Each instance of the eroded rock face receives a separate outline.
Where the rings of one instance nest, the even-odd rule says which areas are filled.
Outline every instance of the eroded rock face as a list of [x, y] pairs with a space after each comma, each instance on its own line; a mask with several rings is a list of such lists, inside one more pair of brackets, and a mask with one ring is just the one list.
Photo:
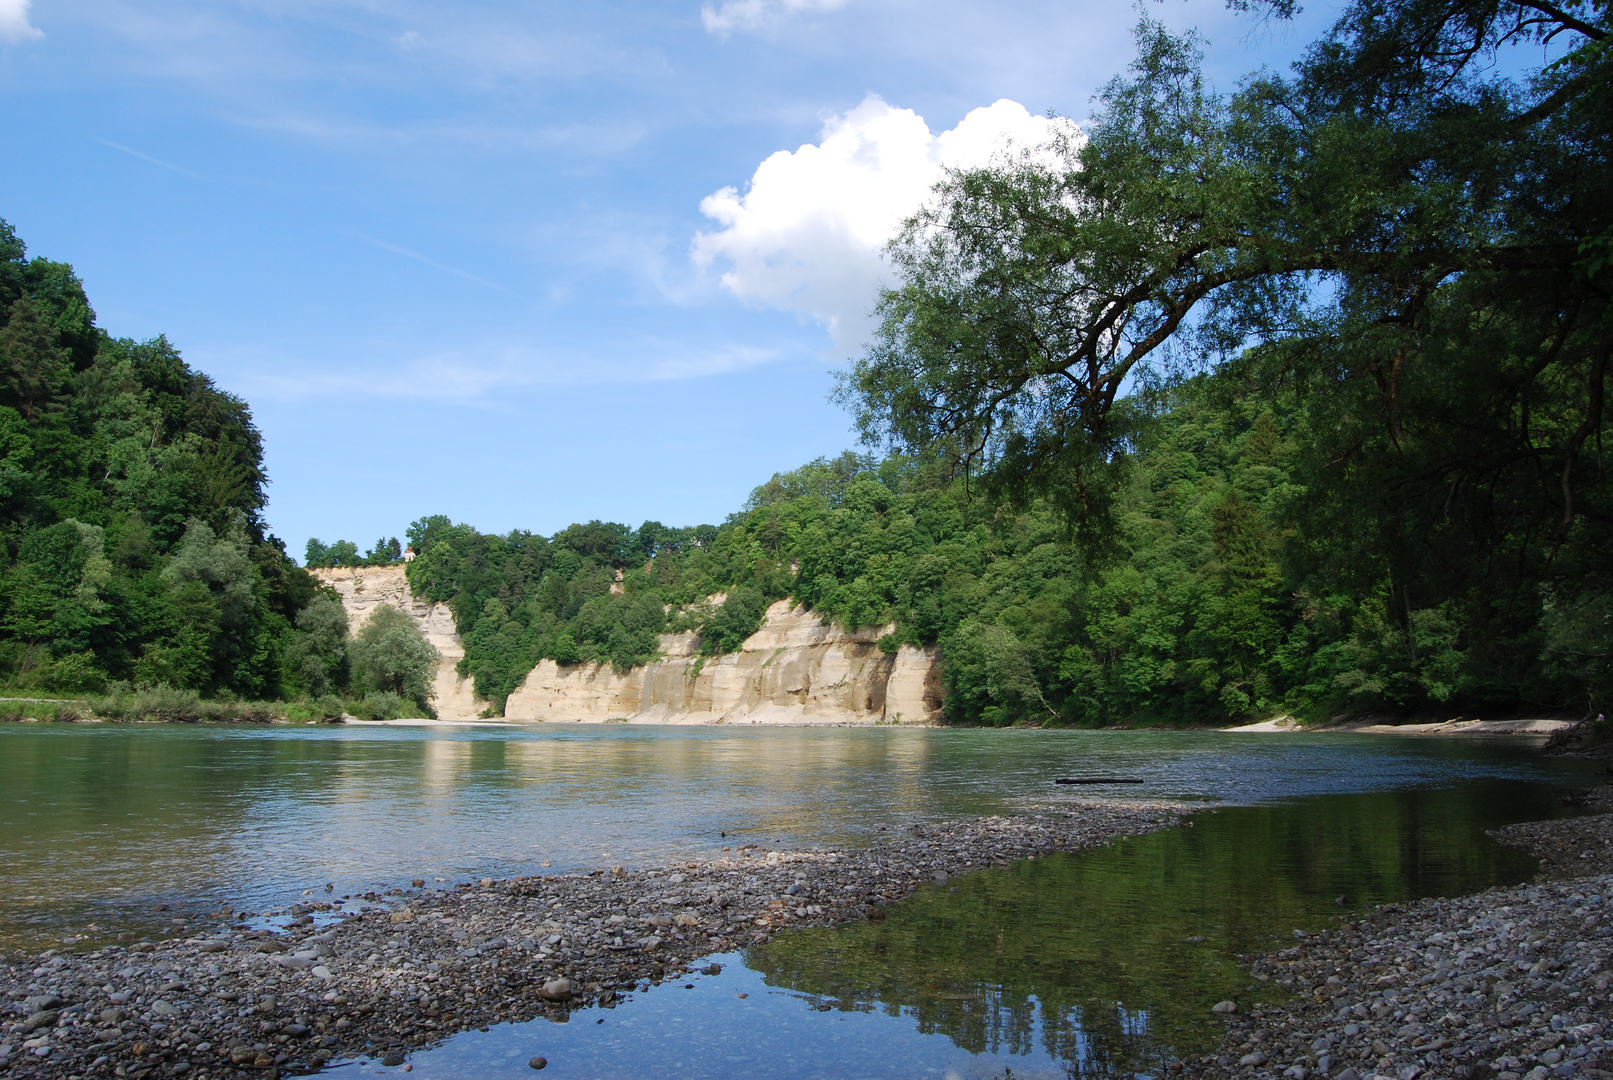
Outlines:
[[[505, 715], [509, 720], [595, 722], [624, 719], [637, 723], [711, 724], [870, 723], [928, 723], [939, 717], [943, 702], [938, 649], [904, 646], [892, 657], [876, 646], [883, 628], [846, 632], [786, 600], [771, 605], [761, 628], [735, 653], [701, 661], [694, 633], [661, 635], [662, 660], [617, 674], [608, 663], [561, 666], [550, 660], [541, 661], [507, 701]], [[474, 695], [473, 680], [459, 676], [454, 668], [465, 653], [448, 606], [414, 598], [401, 565], [378, 567], [316, 568], [310, 572], [339, 593], [355, 635], [378, 606], [387, 603], [409, 613], [443, 657], [436, 676], [434, 703], [440, 720], [478, 718], [489, 704]]]
[[350, 633], [356, 635], [374, 611], [384, 603], [406, 612], [414, 619], [426, 638], [442, 656], [435, 679], [433, 704], [439, 719], [472, 719], [481, 715], [489, 703], [476, 697], [472, 679], [460, 677], [454, 669], [465, 653], [450, 610], [445, 604], [427, 602], [414, 597], [409, 587], [403, 565], [369, 567], [314, 568], [309, 571], [324, 584], [336, 590], [349, 617]]
[[771, 605], [761, 628], [735, 653], [702, 661], [694, 654], [699, 644], [693, 633], [661, 636], [662, 660], [618, 674], [606, 663], [562, 667], [551, 660], [542, 661], [507, 701], [506, 716], [513, 720], [595, 722], [622, 719], [637, 723], [730, 724], [928, 722], [939, 716], [943, 701], [937, 649], [903, 646], [894, 657], [883, 652], [876, 645], [881, 629], [846, 632], [785, 600]]

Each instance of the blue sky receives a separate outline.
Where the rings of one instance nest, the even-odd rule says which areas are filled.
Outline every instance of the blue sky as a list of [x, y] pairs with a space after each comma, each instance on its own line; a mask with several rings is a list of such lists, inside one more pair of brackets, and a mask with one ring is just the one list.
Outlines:
[[[827, 401], [835, 370], [856, 354], [879, 281], [878, 242], [943, 164], [972, 161], [1004, 136], [1025, 144], [1047, 129], [1046, 111], [1083, 120], [1099, 87], [1126, 65], [1137, 9], [1125, 3], [787, 0], [467, 4], [397, 0], [0, 0], [1, 212], [36, 253], [75, 264], [105, 328], [118, 336], [168, 335], [191, 363], [249, 402], [267, 441], [271, 525], [297, 555], [310, 535], [368, 543], [429, 512], [489, 529], [551, 532], [575, 520], [718, 522], [771, 474], [853, 445], [847, 416]], [[1315, 3], [1293, 24], [1262, 24], [1199, 0], [1165, 0], [1147, 12], [1207, 37], [1207, 69], [1223, 89], [1262, 64], [1283, 67], [1333, 18], [1334, 5]]]

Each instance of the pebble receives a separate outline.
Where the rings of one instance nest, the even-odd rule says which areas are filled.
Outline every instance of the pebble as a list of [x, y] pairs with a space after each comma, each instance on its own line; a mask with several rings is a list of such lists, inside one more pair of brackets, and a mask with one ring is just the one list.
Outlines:
[[[168, 940], [0, 957], [0, 1046], [12, 1047], [0, 1072], [2, 1080], [63, 1080], [71, 1076], [254, 1077], [312, 1072], [387, 1049], [380, 1062], [391, 1067], [457, 1033], [621, 1000], [622, 994], [703, 971], [721, 971], [704, 957], [765, 942], [786, 929], [883, 919], [886, 906], [960, 874], [1175, 825], [1179, 808], [1145, 803], [1065, 803], [1057, 807], [946, 824], [919, 821], [895, 829], [864, 849], [764, 850], [748, 843], [720, 858], [645, 869], [612, 867], [589, 873], [467, 880], [439, 888], [368, 894], [369, 909], [356, 913], [323, 900], [280, 912], [284, 929], [250, 929], [224, 918], [210, 925], [198, 919]], [[56, 1010], [45, 1057], [22, 1051], [29, 1018]], [[26, 997], [54, 1000], [56, 1009], [27, 1008]], [[158, 1000], [174, 1011], [158, 1016]]]
[[528, 1061], [529, 1067], [535, 1070], [540, 1070], [545, 1068], [548, 1063], [545, 1057], [541, 1056], [535, 1056]]

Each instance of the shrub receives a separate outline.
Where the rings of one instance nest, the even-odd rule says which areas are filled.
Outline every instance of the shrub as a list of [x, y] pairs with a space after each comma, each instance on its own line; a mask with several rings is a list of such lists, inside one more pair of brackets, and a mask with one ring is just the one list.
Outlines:
[[0, 700], [0, 722], [38, 721], [68, 723], [81, 722], [86, 719], [84, 702], [67, 701], [46, 701], [24, 699], [20, 700]]
[[361, 720], [376, 721], [397, 719], [416, 715], [419, 711], [415, 703], [389, 691], [372, 691], [352, 706], [352, 714]]
[[375, 610], [349, 646], [354, 686], [368, 698], [371, 693], [386, 692], [411, 701], [428, 715], [433, 715], [429, 703], [434, 693], [432, 684], [440, 657], [438, 651], [427, 642], [411, 617], [393, 606], [383, 604]]
[[288, 684], [311, 696], [320, 697], [345, 687], [349, 681], [348, 618], [339, 598], [328, 591], [314, 597], [298, 615], [294, 632], [285, 652], [285, 679]]
[[285, 717], [287, 707], [280, 703], [226, 700], [203, 701], [194, 690], [172, 687], [161, 683], [132, 685], [126, 682], [117, 682], [109, 686], [107, 695], [90, 698], [89, 705], [94, 715], [112, 722], [195, 723], [200, 722], [266, 724]]
[[759, 629], [765, 617], [769, 601], [759, 590], [741, 585], [730, 591], [724, 603], [710, 610], [710, 614], [701, 621], [698, 627], [702, 655], [717, 655], [737, 651], [745, 641]]

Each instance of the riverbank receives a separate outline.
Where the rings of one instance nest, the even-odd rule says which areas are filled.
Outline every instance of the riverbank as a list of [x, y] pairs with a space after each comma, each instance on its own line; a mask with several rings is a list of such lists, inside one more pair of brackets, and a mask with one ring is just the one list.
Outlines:
[[276, 1076], [362, 1055], [392, 1064], [459, 1031], [602, 1003], [686, 974], [700, 957], [764, 942], [783, 928], [883, 919], [885, 907], [927, 885], [944, 885], [950, 876], [1055, 852], [1076, 850], [1177, 824], [1180, 811], [1170, 804], [1084, 804], [940, 826], [911, 825], [862, 850], [778, 851], [747, 843], [720, 859], [647, 870], [615, 868], [584, 874], [425, 886], [367, 896], [368, 910], [348, 915], [326, 900], [289, 910], [289, 924], [272, 930], [219, 921], [202, 933], [79, 954], [58, 950], [0, 958], [0, 992], [11, 1004], [0, 1034], [0, 1075], [9, 1078]]
[[1307, 725], [1288, 715], [1255, 723], [1219, 729], [1226, 732], [1248, 734], [1285, 733], [1340, 733], [1416, 737], [1499, 739], [1545, 744], [1561, 740], [1580, 729], [1584, 721], [1556, 718], [1533, 718], [1502, 720], [1489, 720], [1457, 718], [1445, 721], [1393, 723], [1378, 719], [1352, 719], [1326, 723]]
[[[1327, 1076], [1334, 1080], [1477, 1078], [1544, 1080], [1553, 1077], [1613, 1078], [1613, 847], [1613, 814], [1520, 824], [1495, 831], [1496, 838], [1542, 856], [1542, 868], [1535, 883], [1460, 897], [1385, 906], [1313, 936], [1296, 931], [1294, 947], [1252, 961], [1255, 978], [1291, 989], [1297, 999], [1237, 1013], [1219, 1050], [1182, 1064], [1176, 1072], [1187, 1077], [1297, 1078]], [[1593, 808], [1613, 807], [1613, 793], [1604, 786], [1591, 794]]]

